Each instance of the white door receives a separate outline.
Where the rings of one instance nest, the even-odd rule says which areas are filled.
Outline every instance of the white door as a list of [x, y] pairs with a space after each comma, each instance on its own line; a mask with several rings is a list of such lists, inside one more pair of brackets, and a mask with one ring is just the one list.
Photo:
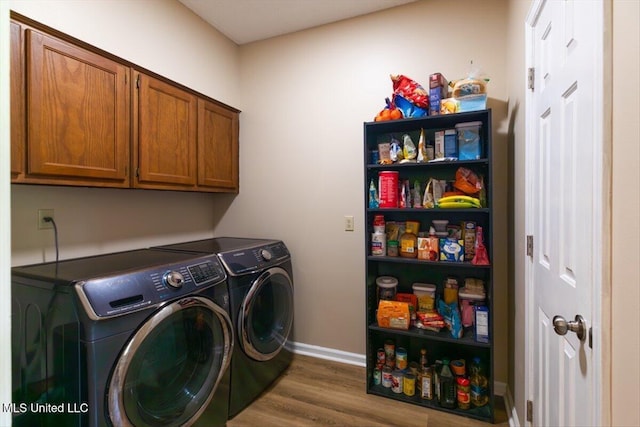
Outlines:
[[[527, 392], [532, 406], [532, 424], [543, 426], [597, 426], [600, 415], [597, 364], [600, 341], [598, 334], [602, 257], [602, 212], [603, 82], [602, 78], [603, 50], [603, 3], [597, 0], [544, 0], [534, 2], [527, 20], [528, 67], [533, 67], [534, 83], [527, 96], [527, 169], [526, 226], [533, 243], [527, 273], [528, 326], [527, 330], [528, 378]], [[568, 322], [576, 321], [576, 314], [584, 318], [582, 340], [577, 331], [557, 332], [563, 327], [561, 316]]]

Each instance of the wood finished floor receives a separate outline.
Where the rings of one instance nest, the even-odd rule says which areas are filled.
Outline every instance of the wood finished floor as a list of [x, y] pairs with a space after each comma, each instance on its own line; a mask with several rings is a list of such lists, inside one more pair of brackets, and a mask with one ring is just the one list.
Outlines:
[[[227, 423], [228, 427], [258, 426], [263, 427], [275, 426], [279, 427], [320, 426], [351, 426], [374, 427], [380, 426], [423, 427], [488, 427], [492, 424], [378, 396], [367, 394], [365, 390], [365, 368], [301, 355], [295, 355], [292, 365], [273, 385], [246, 409]], [[498, 404], [496, 410], [496, 426], [508, 426], [507, 416], [501, 399], [496, 399]]]

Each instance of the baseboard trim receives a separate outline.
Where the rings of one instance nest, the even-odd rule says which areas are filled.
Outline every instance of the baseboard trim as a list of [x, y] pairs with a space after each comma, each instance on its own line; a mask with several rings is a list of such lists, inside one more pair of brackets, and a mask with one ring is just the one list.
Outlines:
[[511, 395], [510, 391], [508, 387], [506, 387], [503, 397], [506, 412], [508, 416], [509, 426], [512, 427], [520, 427], [520, 423], [516, 409], [513, 403], [513, 399]]
[[362, 354], [352, 353], [334, 349], [328, 348], [307, 344], [289, 341], [285, 347], [296, 354], [300, 354], [313, 357], [364, 367], [366, 366], [366, 356]]

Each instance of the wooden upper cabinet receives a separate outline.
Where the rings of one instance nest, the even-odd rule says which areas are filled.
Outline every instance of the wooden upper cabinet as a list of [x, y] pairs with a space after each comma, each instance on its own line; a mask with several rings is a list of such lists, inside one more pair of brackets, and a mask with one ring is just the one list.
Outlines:
[[136, 72], [136, 90], [134, 94], [134, 150], [133, 159], [136, 169], [136, 176], [133, 181], [135, 187], [145, 188], [194, 190], [197, 182], [196, 162], [197, 106], [197, 97], [189, 92], [148, 75]]
[[105, 57], [54, 37], [28, 28], [25, 32], [26, 49], [27, 91], [27, 177], [41, 182], [50, 179], [58, 184], [121, 187], [129, 187], [128, 169], [130, 154], [130, 68]]
[[24, 64], [22, 28], [18, 22], [11, 21], [10, 26], [10, 93], [11, 99], [10, 103], [11, 115], [10, 123], [11, 129], [10, 133], [11, 143], [11, 180], [18, 181], [23, 178], [25, 166], [25, 106], [25, 100], [24, 70], [23, 66]]
[[212, 191], [231, 192], [238, 192], [238, 170], [239, 156], [238, 152], [239, 114], [233, 111], [206, 100], [198, 99], [198, 187], [204, 190], [206, 188]]
[[238, 153], [239, 111], [81, 41], [11, 11], [10, 29], [11, 179], [13, 183], [154, 189], [209, 192], [238, 192]]

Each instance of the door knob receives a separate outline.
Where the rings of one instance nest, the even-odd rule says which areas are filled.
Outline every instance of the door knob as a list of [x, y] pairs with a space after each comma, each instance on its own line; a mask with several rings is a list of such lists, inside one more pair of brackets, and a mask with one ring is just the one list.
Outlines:
[[564, 317], [559, 315], [555, 315], [553, 319], [553, 323], [555, 332], [559, 335], [563, 336], [569, 331], [575, 332], [580, 341], [584, 341], [586, 338], [586, 322], [581, 315], [576, 315], [574, 321], [566, 321]]

